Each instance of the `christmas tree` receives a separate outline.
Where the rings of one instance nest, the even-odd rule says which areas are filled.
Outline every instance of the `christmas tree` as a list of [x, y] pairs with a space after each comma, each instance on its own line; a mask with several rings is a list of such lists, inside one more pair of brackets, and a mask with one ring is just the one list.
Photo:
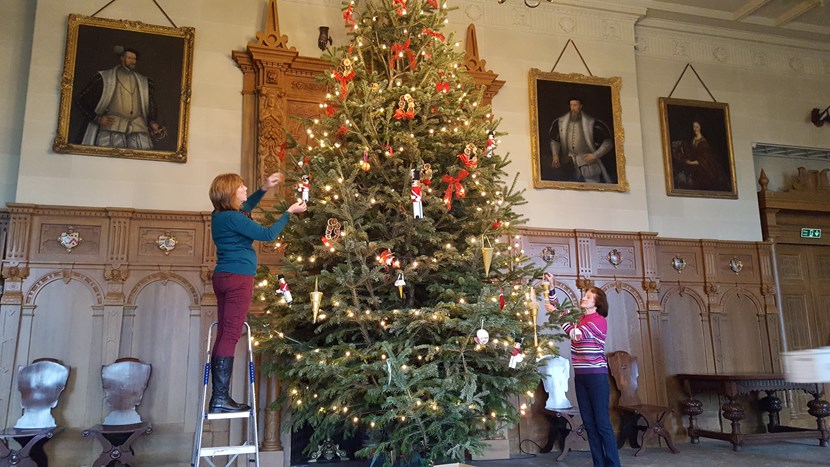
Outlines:
[[315, 428], [311, 446], [342, 433], [366, 437], [365, 447], [359, 454], [386, 465], [462, 459], [483, 449], [483, 440], [501, 428], [515, 424], [523, 409], [516, 395], [531, 398], [539, 382], [535, 358], [556, 353], [555, 336], [536, 327], [537, 296], [529, 284], [539, 273], [523, 254], [516, 232], [523, 219], [512, 209], [525, 201], [514, 183], [505, 183], [508, 158], [497, 151], [498, 122], [482, 102], [483, 92], [462, 69], [463, 56], [452, 36], [441, 32], [447, 21], [447, 7], [436, 0], [374, 0], [344, 4], [343, 16], [351, 43], [326, 52], [333, 69], [322, 78], [331, 90], [321, 108], [321, 118], [307, 122], [307, 144], [294, 148], [288, 175], [296, 181], [297, 195], [308, 199], [309, 212], [291, 222], [280, 240], [285, 257], [277, 270], [264, 271], [258, 294], [267, 304], [267, 314], [257, 323], [258, 345], [276, 357], [269, 364], [288, 388], [283, 403], [291, 408], [291, 425], [296, 429], [308, 423]]

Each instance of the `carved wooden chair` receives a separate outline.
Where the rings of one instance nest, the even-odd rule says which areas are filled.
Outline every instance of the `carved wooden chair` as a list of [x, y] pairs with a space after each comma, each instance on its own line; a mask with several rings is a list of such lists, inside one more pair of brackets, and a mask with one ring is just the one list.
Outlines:
[[[18, 368], [18, 387], [21, 397], [21, 405], [24, 411], [22, 416], [18, 419], [14, 427], [5, 429], [0, 432], [0, 466], [36, 467], [49, 463], [42, 446], [56, 434], [59, 430], [50, 410], [57, 406], [59, 397], [66, 386], [70, 369], [54, 359], [36, 359], [32, 364]], [[10, 438], [20, 445], [19, 449], [11, 448], [9, 442]]]
[[[610, 372], [620, 393], [620, 397], [617, 408], [621, 413], [622, 419], [622, 426], [617, 445], [621, 447], [627, 438], [633, 447], [638, 447], [636, 441], [639, 430], [643, 431], [642, 438], [639, 443], [639, 449], [635, 452], [635, 456], [639, 456], [644, 450], [648, 442], [656, 437], [664, 439], [669, 449], [674, 453], [679, 452], [675, 447], [670, 434], [665, 428], [664, 423], [667, 416], [674, 411], [669, 407], [643, 404], [637, 394], [639, 373], [637, 359], [624, 351], [618, 351], [607, 354], [607, 358]], [[641, 419], [645, 422], [645, 426], [637, 425]]]
[[141, 419], [135, 408], [140, 404], [151, 374], [151, 366], [134, 358], [122, 358], [111, 364], [102, 366], [102, 382], [105, 401], [111, 410], [102, 423], [87, 429], [82, 433], [84, 437], [92, 437], [98, 441], [103, 451], [91, 466], [95, 467], [114, 465], [116, 461], [128, 466], [137, 465], [132, 445], [142, 435], [152, 433], [152, 427]]

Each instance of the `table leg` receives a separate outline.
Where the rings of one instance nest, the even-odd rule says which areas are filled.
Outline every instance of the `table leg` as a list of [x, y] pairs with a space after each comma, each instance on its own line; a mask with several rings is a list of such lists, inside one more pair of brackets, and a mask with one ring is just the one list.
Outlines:
[[826, 417], [830, 416], [830, 402], [821, 399], [822, 394], [814, 394], [814, 399], [808, 402], [808, 413], [817, 419], [817, 426], [821, 436], [819, 439], [821, 447], [827, 447], [830, 439], [830, 430], [828, 430]]
[[745, 417], [745, 413], [740, 403], [736, 402], [733, 397], [729, 397], [729, 402], [724, 403], [722, 409], [724, 418], [730, 420], [732, 429], [730, 439], [733, 445], [733, 451], [738, 452], [742, 450], [742, 441], [743, 437], [740, 426], [740, 421]]
[[689, 426], [687, 430], [688, 436], [689, 434], [691, 444], [699, 444], [699, 438], [697, 435], [697, 425], [696, 420], [699, 415], [703, 413], [702, 402], [691, 397], [681, 402], [682, 412], [689, 417]]
[[772, 390], [773, 391], [765, 391], [767, 396], [759, 400], [761, 410], [768, 412], [769, 416], [769, 422], [767, 426], [769, 433], [776, 432], [776, 431], [780, 425], [780, 420], [779, 413], [783, 407], [781, 399], [776, 396], [776, 391]]

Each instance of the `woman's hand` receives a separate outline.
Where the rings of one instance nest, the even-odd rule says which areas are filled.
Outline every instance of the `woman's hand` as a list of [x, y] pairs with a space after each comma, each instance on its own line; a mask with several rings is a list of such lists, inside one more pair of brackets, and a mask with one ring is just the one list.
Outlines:
[[553, 277], [551, 273], [545, 272], [543, 275], [543, 281], [546, 281], [552, 284], [553, 282]]
[[288, 208], [288, 212], [295, 214], [304, 212], [307, 210], [307, 206], [305, 202], [301, 201], [293, 204]]
[[277, 172], [268, 176], [262, 187], [263, 191], [268, 191], [284, 181], [284, 174]]

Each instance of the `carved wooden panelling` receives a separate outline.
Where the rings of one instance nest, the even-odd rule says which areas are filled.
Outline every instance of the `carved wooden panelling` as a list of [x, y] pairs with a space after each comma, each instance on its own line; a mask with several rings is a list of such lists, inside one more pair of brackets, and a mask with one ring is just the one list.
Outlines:
[[823, 254], [818, 254], [814, 256], [815, 266], [815, 279], [822, 281], [830, 281], [830, 256]]
[[74, 256], [87, 255], [102, 255], [101, 247], [102, 243], [102, 227], [98, 225], [63, 223], [45, 223], [40, 226], [37, 255], [70, 255]]
[[[138, 257], [145, 258], [150, 257], [159, 259], [163, 258], [182, 257], [193, 257], [197, 251], [195, 247], [196, 237], [196, 231], [193, 229], [180, 229], [172, 228], [168, 229], [155, 227], [146, 227], [138, 229]], [[160, 241], [165, 249], [160, 248]], [[168, 249], [172, 246], [172, 250]]]
[[803, 295], [793, 295], [787, 294], [782, 297], [782, 303], [785, 325], [785, 329], [790, 350], [810, 348], [810, 321], [807, 309], [807, 304], [810, 297]]
[[804, 272], [800, 256], [796, 255], [790, 255], [778, 254], [780, 280], [788, 280], [799, 281], [804, 279]]
[[830, 295], [822, 295], [816, 298], [817, 304], [817, 311], [816, 309], [817, 321], [816, 325], [817, 329], [816, 338], [814, 342], [814, 346], [826, 346], [830, 345]]
[[731, 251], [721, 252], [717, 255], [717, 263], [718, 279], [727, 282], [735, 282], [742, 283], [758, 281], [759, 279], [758, 275], [759, 273], [753, 253], [736, 250]]
[[657, 256], [657, 271], [660, 277], [666, 281], [675, 281], [675, 280], [695, 282], [703, 280], [704, 275], [699, 250], [684, 248], [668, 247], [666, 248], [661, 248]]
[[551, 262], [546, 271], [555, 275], [566, 274], [575, 274], [575, 265], [573, 252], [574, 244], [572, 239], [551, 237], [549, 238], [543, 238], [531, 235], [526, 235], [523, 247], [527, 256], [532, 260], [534, 264], [540, 267], [544, 267], [547, 263], [547, 260]]
[[616, 275], [625, 276], [637, 275], [637, 266], [639, 257], [637, 248], [630, 246], [596, 245], [596, 247], [596, 253], [595, 262], [597, 275], [612, 276]]

